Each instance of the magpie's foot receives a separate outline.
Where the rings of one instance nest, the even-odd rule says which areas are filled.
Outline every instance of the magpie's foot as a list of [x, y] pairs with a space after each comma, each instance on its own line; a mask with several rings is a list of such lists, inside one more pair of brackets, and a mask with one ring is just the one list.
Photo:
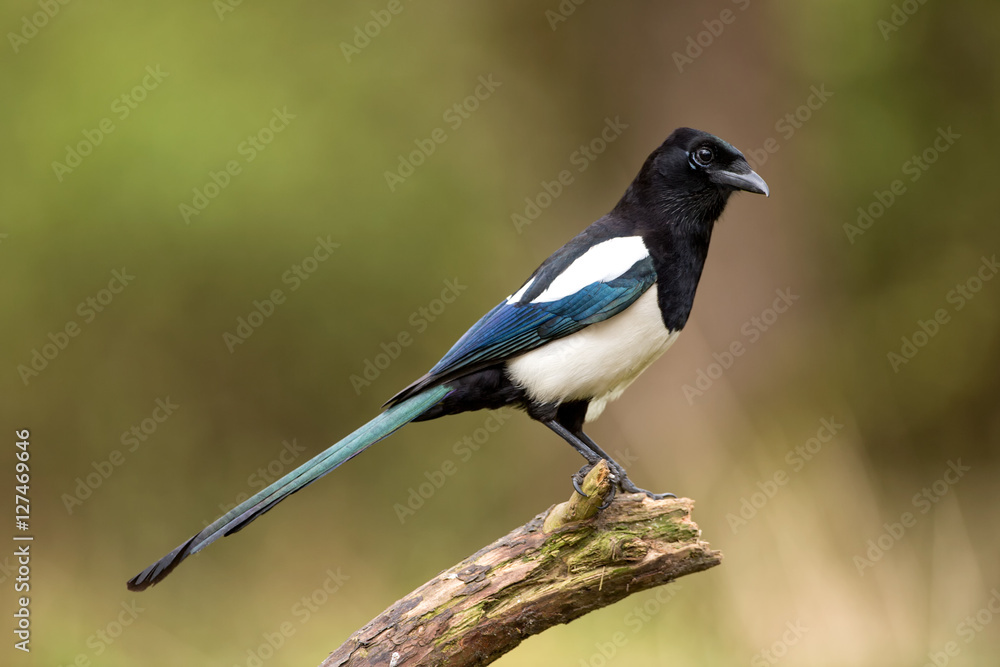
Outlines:
[[584, 497], [589, 497], [587, 493], [583, 489], [581, 484], [587, 472], [589, 472], [589, 466], [585, 466], [579, 472], [575, 473], [571, 476], [572, 486], [577, 493]]
[[[654, 500], [661, 500], [667, 498], [677, 498], [674, 493], [655, 493], [638, 487], [631, 481], [623, 467], [613, 460], [606, 460], [610, 470], [610, 480], [612, 484], [612, 491], [606, 501], [600, 508], [602, 510], [609, 506], [615, 497], [616, 487], [624, 493], [634, 494], [641, 493]], [[593, 468], [596, 463], [587, 463], [576, 473], [571, 477], [574, 490], [584, 497], [589, 497], [582, 488], [582, 484], [586, 476]]]
[[653, 500], [661, 500], [667, 498], [676, 498], [676, 495], [672, 493], [655, 493], [636, 486], [628, 477], [624, 470], [619, 468], [618, 479], [619, 477], [619, 486], [624, 493], [640, 493], [644, 494]]
[[609, 492], [603, 503], [599, 506], [598, 511], [602, 511], [608, 508], [613, 502], [616, 496], [617, 491], [615, 485], [611, 485]]
[[[590, 497], [582, 488], [582, 483], [586, 477], [596, 464], [585, 464], [578, 472], [571, 476], [573, 488], [576, 492], [585, 497]], [[618, 481], [617, 473], [612, 470], [611, 475], [612, 485], [609, 493], [603, 504], [598, 509], [602, 511], [611, 505], [616, 495], [616, 485], [613, 483]]]

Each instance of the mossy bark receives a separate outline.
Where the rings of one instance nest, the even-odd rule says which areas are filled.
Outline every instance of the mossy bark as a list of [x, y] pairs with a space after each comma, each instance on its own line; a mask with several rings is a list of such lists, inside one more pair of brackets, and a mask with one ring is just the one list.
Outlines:
[[721, 563], [721, 554], [700, 539], [700, 529], [689, 519], [693, 501], [686, 499], [653, 500], [642, 494], [618, 495], [607, 509], [598, 509], [612, 489], [607, 466], [602, 462], [589, 473], [582, 486], [588, 498], [574, 492], [569, 501], [553, 507], [447, 570], [392, 605], [331, 654], [321, 667], [376, 665], [391, 667], [442, 665], [457, 667], [489, 664], [528, 637], [618, 601], [631, 594], [669, 583], [678, 577], [707, 569]]

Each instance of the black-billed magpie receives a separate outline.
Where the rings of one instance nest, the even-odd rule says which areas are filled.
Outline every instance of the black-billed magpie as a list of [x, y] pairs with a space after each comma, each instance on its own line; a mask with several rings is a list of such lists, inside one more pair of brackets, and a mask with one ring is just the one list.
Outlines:
[[223, 536], [235, 533], [288, 496], [329, 472], [405, 424], [473, 410], [518, 407], [553, 430], [583, 455], [588, 464], [573, 477], [576, 486], [585, 469], [606, 459], [621, 490], [662, 497], [634, 486], [624, 470], [582, 431], [584, 423], [593, 420], [675, 341], [689, 316], [715, 224], [733, 191], [739, 190], [768, 195], [767, 185], [734, 146], [706, 132], [680, 127], [650, 155], [616, 206], [544, 261], [520, 288], [475, 323], [428, 373], [390, 399], [384, 412], [344, 439], [236, 507], [128, 582], [130, 590], [143, 590], [165, 578], [182, 560]]

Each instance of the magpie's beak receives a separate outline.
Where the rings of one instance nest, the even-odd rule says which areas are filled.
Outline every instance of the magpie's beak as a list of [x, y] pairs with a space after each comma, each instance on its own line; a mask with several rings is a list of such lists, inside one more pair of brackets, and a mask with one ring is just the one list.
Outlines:
[[710, 180], [718, 184], [745, 191], [769, 196], [769, 189], [765, 181], [755, 172], [749, 166], [745, 161], [740, 160], [729, 169], [716, 171], [710, 175]]

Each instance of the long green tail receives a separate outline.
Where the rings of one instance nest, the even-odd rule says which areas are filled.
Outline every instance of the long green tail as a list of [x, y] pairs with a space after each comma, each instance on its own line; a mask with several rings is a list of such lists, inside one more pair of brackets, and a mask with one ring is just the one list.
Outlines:
[[449, 386], [439, 386], [420, 393], [391, 407], [351, 434], [231, 510], [181, 545], [131, 579], [127, 584], [129, 590], [141, 591], [165, 578], [181, 561], [204, 548], [219, 538], [236, 532], [292, 494], [323, 476], [419, 416], [438, 403], [452, 390]]

